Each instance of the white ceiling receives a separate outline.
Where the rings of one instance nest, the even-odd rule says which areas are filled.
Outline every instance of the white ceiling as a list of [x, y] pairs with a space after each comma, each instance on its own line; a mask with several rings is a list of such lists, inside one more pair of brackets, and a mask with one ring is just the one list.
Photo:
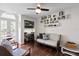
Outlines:
[[43, 11], [39, 14], [37, 15], [34, 10], [27, 10], [27, 8], [35, 7], [33, 8], [35, 8], [37, 4], [38, 3], [0, 3], [0, 10], [6, 11], [6, 12], [20, 14], [27, 15], [27, 16], [35, 18], [39, 17], [50, 14], [51, 13], [55, 11], [56, 10], [58, 10], [64, 8], [69, 8], [75, 6], [79, 6], [79, 4], [73, 4], [69, 3], [71, 4], [67, 3], [41, 3], [41, 7], [46, 8], [47, 8], [51, 11]]

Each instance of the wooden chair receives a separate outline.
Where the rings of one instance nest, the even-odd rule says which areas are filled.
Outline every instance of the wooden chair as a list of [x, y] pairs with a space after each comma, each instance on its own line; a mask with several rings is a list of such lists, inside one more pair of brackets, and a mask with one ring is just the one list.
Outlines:
[[12, 45], [8, 40], [8, 44], [4, 42], [3, 41], [1, 45], [7, 49], [11, 55], [16, 56], [24, 56], [29, 54], [30, 53], [30, 49], [26, 49], [28, 50], [20, 48], [17, 47], [16, 49], [12, 49]]

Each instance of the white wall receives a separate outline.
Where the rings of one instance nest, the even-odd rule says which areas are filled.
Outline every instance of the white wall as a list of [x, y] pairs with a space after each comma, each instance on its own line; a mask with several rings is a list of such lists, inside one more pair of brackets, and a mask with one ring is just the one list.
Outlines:
[[[44, 24], [40, 23], [40, 19], [38, 19], [37, 24], [38, 22], [37, 27], [37, 34], [42, 32], [43, 34], [43, 32], [48, 33], [53, 33], [62, 34], [63, 38], [63, 39], [73, 41], [79, 43], [79, 8], [77, 7], [72, 7], [74, 8], [66, 9], [65, 8], [65, 13], [68, 14], [70, 14], [71, 15], [69, 19], [66, 19], [59, 22], [61, 22], [61, 26], [57, 27], [44, 27]], [[52, 13], [51, 12], [51, 14], [52, 14]]]

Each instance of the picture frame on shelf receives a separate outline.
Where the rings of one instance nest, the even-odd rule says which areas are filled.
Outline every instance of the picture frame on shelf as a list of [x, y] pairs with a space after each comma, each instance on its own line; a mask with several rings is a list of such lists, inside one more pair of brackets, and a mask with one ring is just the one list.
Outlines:
[[47, 18], [46, 22], [47, 20], [47, 24], [49, 24], [49, 20]]
[[49, 24], [49, 22], [46, 23]]
[[63, 19], [65, 19], [65, 16], [60, 17]]
[[47, 22], [48, 21], [44, 20], [44, 23], [47, 24]]
[[55, 21], [54, 22], [54, 23], [58, 23], [60, 21], [57, 20]]
[[48, 18], [51, 18], [51, 15], [48, 15]]
[[54, 23], [54, 21], [50, 22], [53, 23]]
[[42, 20], [47, 19], [47, 16], [44, 16], [41, 18]]
[[48, 18], [47, 21], [49, 21]]
[[40, 22], [43, 23], [42, 19]]
[[64, 11], [60, 11], [59, 13], [59, 17], [60, 16], [64, 15]]
[[50, 22], [51, 21], [54, 19], [50, 18]]
[[58, 20], [62, 19], [60, 18], [62, 17], [58, 17]]
[[53, 17], [56, 17], [56, 15], [53, 15]]
[[56, 21], [56, 18], [54, 18], [54, 21]]

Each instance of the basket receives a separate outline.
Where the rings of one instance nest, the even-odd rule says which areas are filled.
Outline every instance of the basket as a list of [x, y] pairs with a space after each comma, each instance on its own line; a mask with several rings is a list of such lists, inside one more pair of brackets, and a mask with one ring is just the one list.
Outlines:
[[76, 48], [76, 43], [71, 42], [67, 42], [66, 45], [67, 48]]

